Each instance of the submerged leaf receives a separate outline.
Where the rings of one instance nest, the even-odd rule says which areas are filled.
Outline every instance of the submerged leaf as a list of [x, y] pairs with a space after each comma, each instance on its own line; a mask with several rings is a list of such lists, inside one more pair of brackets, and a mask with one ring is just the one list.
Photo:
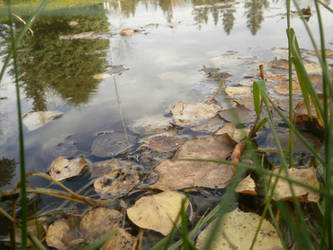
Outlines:
[[121, 218], [122, 220], [122, 215], [119, 211], [111, 209], [100, 207], [102, 208], [97, 208], [92, 210], [85, 214], [81, 220], [80, 225], [80, 231], [84, 237], [87, 242], [92, 242], [96, 240], [107, 233], [112, 227], [112, 226], [120, 224]]
[[[211, 249], [218, 250], [248, 249], [252, 242], [261, 217], [256, 214], [243, 212], [237, 208], [233, 211], [225, 215], [217, 233], [215, 240], [213, 241]], [[277, 233], [272, 225], [266, 220], [264, 220], [253, 248], [257, 250], [282, 250], [283, 248]], [[205, 230], [200, 233], [197, 239], [196, 247], [202, 250], [216, 221], [212, 221]]]
[[39, 111], [37, 112], [30, 112], [24, 115], [23, 122], [23, 123], [30, 131], [35, 130], [45, 125], [49, 122], [57, 118], [62, 116], [65, 113], [54, 111]]
[[59, 157], [51, 163], [50, 172], [50, 176], [55, 179], [59, 181], [72, 177], [76, 176], [80, 174], [82, 170], [88, 166], [88, 162], [82, 157], [71, 160], [69, 160], [63, 157]]
[[239, 106], [241, 107], [237, 107], [230, 109], [226, 110], [222, 110], [219, 114], [223, 119], [229, 122], [236, 123], [238, 122], [243, 123], [247, 123], [254, 122], [256, 115], [255, 111], [249, 109], [245, 107]]
[[199, 125], [216, 116], [222, 109], [218, 104], [212, 103], [202, 103], [190, 104], [186, 104], [182, 102], [179, 102], [172, 108], [171, 113], [173, 115], [174, 121], [177, 126], [195, 126]]
[[173, 151], [177, 149], [185, 142], [185, 138], [178, 137], [176, 136], [158, 135], [156, 136], [155, 136], [148, 138], [148, 141], [147, 145], [149, 149], [162, 153]]
[[[314, 187], [317, 188], [320, 186], [316, 175], [316, 170], [313, 168], [298, 169], [296, 168], [289, 168], [288, 171], [289, 178]], [[289, 185], [288, 181], [281, 179], [279, 179], [275, 188], [274, 193], [273, 200], [292, 200], [292, 194]], [[319, 195], [318, 193], [303, 187], [293, 184], [295, 195], [299, 200], [301, 202], [319, 202]], [[274, 169], [273, 172], [278, 174], [279, 170], [278, 169]], [[276, 177], [273, 177], [271, 183], [275, 183]], [[285, 176], [284, 170], [280, 175]]]
[[170, 117], [166, 117], [159, 115], [155, 115], [157, 116], [146, 116], [139, 119], [135, 121], [134, 122], [130, 127], [133, 132], [140, 134], [153, 134], [165, 131], [172, 127], [172, 123], [171, 125], [172, 120]]
[[[127, 214], [129, 218], [133, 223], [142, 228], [149, 229], [159, 232], [164, 235], [167, 235], [172, 229], [181, 208], [182, 200], [186, 198], [184, 194], [172, 191], [167, 191], [158, 194], [144, 197], [135, 202], [135, 205], [128, 209], [127, 210]], [[185, 211], [188, 205], [187, 202], [185, 205]]]

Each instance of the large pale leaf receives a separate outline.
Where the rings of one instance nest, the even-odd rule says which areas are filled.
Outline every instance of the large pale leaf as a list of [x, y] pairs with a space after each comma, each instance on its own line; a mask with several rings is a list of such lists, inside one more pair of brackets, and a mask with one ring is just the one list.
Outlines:
[[40, 111], [36, 112], [30, 112], [24, 115], [23, 122], [23, 123], [30, 131], [35, 130], [45, 125], [54, 119], [55, 119], [63, 115], [63, 113], [62, 112], [50, 111]]
[[[167, 235], [171, 230], [181, 209], [182, 200], [186, 198], [184, 194], [172, 191], [167, 191], [158, 194], [144, 197], [136, 201], [135, 205], [128, 209], [127, 210], [127, 214], [129, 218], [133, 223], [142, 228], [149, 229], [159, 232], [164, 235]], [[186, 204], [185, 207], [186, 208], [188, 204]]]
[[[295, 168], [288, 169], [289, 178], [314, 187], [317, 188], [320, 186], [316, 175], [316, 169], [312, 168], [299, 169]], [[295, 195], [301, 202], [319, 202], [319, 195], [318, 193], [303, 187], [293, 184]], [[289, 185], [287, 181], [282, 179], [279, 179], [276, 187], [274, 193], [273, 200], [292, 200], [292, 194]], [[277, 174], [280, 170], [276, 169], [272, 171]], [[276, 179], [274, 176], [271, 183], [274, 183]], [[285, 176], [284, 170], [280, 175]]]
[[222, 109], [220, 105], [213, 103], [202, 103], [190, 104], [186, 104], [182, 102], [178, 102], [171, 110], [171, 114], [173, 115], [174, 121], [177, 126], [195, 126], [199, 125], [216, 116]]
[[102, 208], [97, 208], [90, 211], [84, 215], [80, 223], [80, 231], [84, 237], [87, 242], [92, 242], [96, 240], [107, 233], [114, 225], [118, 225], [122, 219], [122, 215], [119, 211], [111, 209], [100, 207]]
[[82, 157], [71, 160], [69, 160], [63, 157], [59, 157], [51, 163], [50, 172], [50, 176], [55, 179], [59, 181], [72, 177], [76, 176], [80, 174], [82, 170], [88, 166], [88, 162]]
[[[256, 214], [243, 212], [237, 208], [235, 210], [225, 215], [218, 231], [215, 239], [213, 242], [211, 249], [218, 250], [231, 250], [238, 249], [242, 250], [249, 249], [251, 244], [261, 217]], [[264, 220], [253, 249], [260, 250], [276, 250], [283, 249], [277, 233], [272, 225], [266, 220]], [[205, 243], [208, 238], [211, 231], [214, 226], [215, 221], [213, 221], [205, 230], [201, 232], [197, 239], [196, 248], [203, 249]]]

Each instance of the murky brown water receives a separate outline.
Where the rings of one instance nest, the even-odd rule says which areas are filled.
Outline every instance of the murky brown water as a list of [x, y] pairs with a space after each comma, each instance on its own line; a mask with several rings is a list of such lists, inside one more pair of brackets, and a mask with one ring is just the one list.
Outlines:
[[[23, 106], [23, 112], [52, 110], [64, 112], [63, 116], [34, 131], [24, 130], [27, 166], [27, 171], [47, 171], [51, 162], [60, 155], [76, 156], [83, 155], [94, 162], [97, 158], [91, 155], [90, 148], [96, 133], [100, 131], [111, 130], [117, 133], [127, 132], [133, 134], [129, 127], [137, 119], [146, 115], [166, 114], [174, 104], [181, 100], [185, 102], [194, 102], [205, 100], [215, 92], [219, 82], [208, 80], [204, 72], [200, 71], [204, 65], [208, 67], [218, 67], [223, 71], [230, 72], [232, 76], [228, 78], [227, 85], [250, 84], [252, 80], [246, 80], [243, 76], [256, 71], [260, 61], [271, 61], [276, 55], [272, 48], [285, 48], [287, 43], [285, 31], [286, 25], [284, 1], [253, 0], [243, 1], [191, 0], [149, 1], [126, 0], [75, 6], [71, 8], [51, 8], [36, 20], [32, 28], [33, 34], [28, 33], [18, 51], [18, 63], [20, 75]], [[0, 85], [0, 97], [8, 97], [0, 101], [0, 158], [18, 159], [18, 138], [16, 118], [16, 102], [12, 68], [10, 67]], [[9, 45], [8, 37], [9, 33], [4, 7], [0, 5], [0, 53], [5, 54]], [[302, 47], [310, 49], [310, 44], [300, 20], [293, 17], [291, 25], [295, 28]], [[323, 9], [328, 47], [333, 48], [333, 16]], [[102, 33], [103, 37], [96, 39], [82, 39], [62, 40], [58, 37], [83, 33], [84, 32]], [[124, 65], [128, 70], [104, 79], [99, 79], [96, 75], [107, 71], [113, 65]], [[139, 29], [141, 32], [132, 36], [122, 36], [118, 33], [125, 28]], [[233, 55], [242, 59], [238, 61], [222, 61], [220, 55]], [[315, 18], [311, 17], [308, 23], [313, 28], [318, 27]], [[13, 185], [19, 179], [17, 169], [11, 182]], [[303, 1], [301, 7], [312, 6], [312, 2]], [[18, 8], [17, 13], [25, 19], [24, 12]]]

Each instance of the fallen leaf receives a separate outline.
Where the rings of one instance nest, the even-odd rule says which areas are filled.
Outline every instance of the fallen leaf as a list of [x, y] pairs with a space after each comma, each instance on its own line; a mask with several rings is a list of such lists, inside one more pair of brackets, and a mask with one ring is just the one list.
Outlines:
[[[303, 168], [305, 169], [289, 168], [288, 171], [289, 178], [314, 187], [319, 189], [320, 186], [317, 177], [315, 168]], [[296, 196], [300, 202], [319, 202], [319, 195], [318, 193], [308, 189], [294, 184], [293, 187]], [[274, 193], [273, 200], [292, 200], [292, 193], [291, 193], [288, 181], [281, 179], [279, 179], [275, 188]], [[271, 183], [274, 183], [277, 178], [272, 176]], [[274, 169], [273, 172], [278, 175], [279, 169]], [[286, 176], [284, 170], [281, 173], [282, 176]]]
[[140, 30], [128, 28], [124, 29], [123, 28], [120, 32], [120, 35], [125, 36], [132, 36], [132, 35], [140, 33]]
[[255, 184], [254, 180], [252, 179], [250, 175], [249, 175], [241, 181], [238, 185], [235, 190], [236, 192], [241, 193], [253, 195], [255, 195], [257, 194], [255, 188], [256, 187]]
[[203, 123], [202, 124], [191, 127], [191, 130], [196, 132], [209, 133], [211, 133], [210, 134], [215, 132], [220, 128], [223, 123], [223, 121], [220, 117], [216, 116]]
[[113, 171], [123, 169], [125, 168], [134, 169], [139, 172], [143, 171], [143, 167], [131, 161], [127, 161], [116, 159], [110, 159], [112, 160], [100, 161], [93, 164], [92, 164], [89, 170], [92, 178], [99, 177], [103, 176]]
[[322, 73], [322, 69], [320, 64], [319, 63], [309, 62], [305, 62], [304, 64], [305, 70], [306, 70], [308, 74], [320, 74]]
[[171, 113], [173, 115], [174, 121], [177, 126], [195, 126], [199, 125], [216, 116], [218, 112], [222, 110], [221, 106], [217, 104], [213, 103], [208, 103], [186, 104], [182, 102], [179, 102], [172, 108]]
[[153, 136], [149, 138], [148, 137], [148, 141], [147, 145], [149, 149], [162, 153], [173, 151], [177, 149], [185, 142], [185, 138], [174, 136], [160, 135], [156, 135], [158, 136]]
[[120, 228], [114, 225], [111, 229], [112, 230], [116, 230], [116, 233], [107, 241], [105, 243], [102, 247], [101, 249], [104, 250], [119, 250], [117, 249], [126, 250], [132, 250], [135, 242], [135, 237], [130, 234], [127, 232], [122, 228]]
[[236, 95], [252, 95], [252, 88], [245, 86], [227, 86], [225, 89], [225, 91], [229, 96], [234, 97]]
[[[237, 208], [232, 212], [225, 214], [215, 238], [210, 249], [219, 250], [248, 249], [252, 242], [261, 218], [258, 214], [243, 212]], [[273, 226], [266, 220], [264, 220], [258, 234], [258, 236], [253, 248], [257, 250], [278, 250], [283, 248], [277, 233]], [[216, 221], [214, 219], [199, 235], [196, 242], [196, 247], [202, 250], [213, 228]]]
[[237, 143], [238, 143], [243, 139], [248, 136], [249, 132], [250, 132], [250, 128], [236, 128], [236, 126], [232, 123], [227, 123], [219, 130], [214, 134], [217, 135], [227, 134]]
[[81, 220], [80, 225], [80, 231], [84, 237], [87, 242], [92, 242], [98, 239], [109, 231], [114, 225], [118, 225], [122, 219], [122, 215], [119, 211], [102, 207], [91, 210], [85, 214]]
[[172, 127], [171, 121], [172, 123], [172, 121], [171, 117], [165, 117], [160, 115], [157, 115], [153, 116], [146, 116], [134, 121], [130, 126], [130, 129], [134, 132], [140, 134], [153, 134], [162, 132], [167, 130]]
[[[127, 210], [127, 214], [129, 218], [133, 223], [142, 228], [149, 229], [159, 232], [164, 235], [167, 235], [172, 229], [181, 208], [182, 200], [187, 197], [183, 194], [172, 191], [167, 191], [158, 194], [144, 197], [135, 202], [135, 205], [128, 209]], [[188, 205], [187, 202], [185, 205], [185, 211]]]
[[30, 131], [35, 130], [45, 125], [51, 121], [59, 117], [60, 117], [65, 113], [54, 111], [39, 111], [37, 112], [30, 112], [24, 115], [23, 119], [23, 123]]
[[133, 146], [136, 140], [136, 137], [131, 135], [127, 135], [127, 136], [121, 133], [109, 133], [105, 134], [99, 135], [94, 139], [92, 146], [91, 147], [92, 154], [98, 157], [106, 158], [107, 157], [112, 157], [123, 153]]
[[249, 123], [254, 122], [255, 118], [256, 118], [256, 114], [254, 111], [242, 106], [238, 106], [240, 107], [236, 107], [226, 110], [222, 110], [219, 114], [223, 119], [229, 122], [236, 123], [238, 122], [243, 123]]
[[[289, 82], [285, 81], [283, 81], [276, 85], [274, 85], [274, 89], [276, 93], [283, 95], [289, 95]], [[300, 94], [302, 93], [300, 85], [297, 82], [293, 81], [292, 86], [293, 90], [293, 94]]]
[[116, 169], [109, 173], [95, 180], [94, 185], [95, 191], [103, 198], [110, 198], [124, 195], [131, 191], [140, 181], [140, 177], [138, 172], [134, 169], [128, 168], [123, 168], [121, 169]]
[[231, 166], [227, 165], [210, 162], [188, 161], [177, 161], [182, 158], [193, 159], [204, 159], [225, 160], [232, 151], [235, 143], [228, 137], [230, 136], [223, 134], [225, 135], [210, 136], [203, 138], [197, 138], [186, 142], [176, 153], [173, 160], [166, 160], [160, 163], [154, 170], [159, 176], [158, 181], [149, 187], [162, 190], [177, 190], [185, 188], [194, 187], [223, 188], [228, 184], [233, 175], [233, 171]]
[[233, 166], [209, 162], [180, 161], [179, 161], [163, 160], [154, 170], [158, 175], [158, 180], [153, 185], [149, 185], [151, 189], [168, 190], [178, 190], [188, 188], [196, 187], [219, 188], [225, 188], [229, 183], [234, 174], [232, 167]]
[[49, 247], [53, 247], [59, 249], [73, 249], [78, 245], [84, 241], [80, 236], [78, 228], [78, 218], [74, 217], [71, 217], [67, 219], [61, 219], [56, 221], [48, 227], [46, 238], [46, 242]]
[[51, 163], [50, 172], [50, 176], [55, 179], [59, 181], [72, 177], [76, 176], [80, 174], [82, 170], [88, 166], [88, 162], [82, 157], [71, 160], [69, 160], [61, 156], [55, 160]]
[[[236, 163], [240, 162], [243, 155], [244, 151], [246, 148], [246, 141], [242, 141], [235, 146], [231, 156], [231, 161], [236, 162]], [[233, 167], [234, 171], [236, 170], [236, 167]]]
[[176, 153], [174, 159], [190, 158], [197, 159], [195, 158], [208, 159], [223, 160], [227, 158], [227, 157], [232, 151], [235, 145], [228, 135], [222, 134], [224, 135], [215, 135], [202, 138], [195, 138], [186, 142], [186, 143], [182, 145]]

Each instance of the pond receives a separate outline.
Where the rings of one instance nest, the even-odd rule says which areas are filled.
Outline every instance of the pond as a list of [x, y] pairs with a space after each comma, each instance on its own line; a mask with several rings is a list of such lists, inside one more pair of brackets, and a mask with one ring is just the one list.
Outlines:
[[[24, 124], [24, 134], [27, 172], [48, 172], [53, 161], [60, 156], [71, 158], [82, 156], [92, 163], [114, 157], [124, 159], [135, 155], [145, 134], [134, 127], [139, 119], [157, 116], [161, 119], [170, 118], [170, 110], [180, 101], [187, 103], [204, 102], [214, 95], [220, 84], [221, 76], [226, 76], [225, 87], [252, 87], [253, 76], [259, 72], [259, 64], [265, 65], [286, 55], [287, 42], [285, 1], [255, 0], [232, 0], [228, 1], [208, 0], [113, 0], [95, 2], [75, 1], [65, 4], [60, 1], [53, 3], [37, 18], [20, 45], [17, 52], [23, 114], [40, 111], [51, 111], [60, 115], [41, 126]], [[0, 84], [0, 158], [19, 160], [16, 99], [13, 67], [10, 63]], [[10, 46], [7, 10], [0, 0], [0, 69]], [[13, 10], [17, 17], [14, 21], [17, 28], [22, 26], [21, 19], [26, 20], [37, 6], [34, 0], [30, 4], [25, 1], [14, 5]], [[300, 18], [294, 15], [292, 22], [301, 47], [308, 51], [313, 49]], [[2, 189], [15, 186], [19, 179], [19, 168], [12, 164], [12, 170], [1, 170], [0, 184]], [[327, 47], [333, 50], [333, 15], [323, 8], [322, 12], [326, 34]], [[302, 8], [310, 7], [313, 13], [307, 22], [312, 30], [318, 31], [313, 2], [305, 0], [299, 3]], [[269, 92], [277, 100], [286, 102], [288, 97], [284, 92], [273, 88], [277, 83], [272, 83]], [[211, 130], [197, 133], [181, 129], [177, 132], [189, 138], [211, 134]], [[65, 183], [74, 188], [83, 185], [74, 179]], [[216, 97], [223, 107], [227, 101], [222, 97]], [[116, 148], [106, 153], [102, 145]], [[46, 183], [36, 178], [35, 185]], [[103, 140], [97, 141], [98, 136], [105, 136]], [[217, 78], [214, 71], [221, 73]], [[223, 126], [224, 121], [215, 128]], [[254, 104], [250, 102], [244, 106]]]

